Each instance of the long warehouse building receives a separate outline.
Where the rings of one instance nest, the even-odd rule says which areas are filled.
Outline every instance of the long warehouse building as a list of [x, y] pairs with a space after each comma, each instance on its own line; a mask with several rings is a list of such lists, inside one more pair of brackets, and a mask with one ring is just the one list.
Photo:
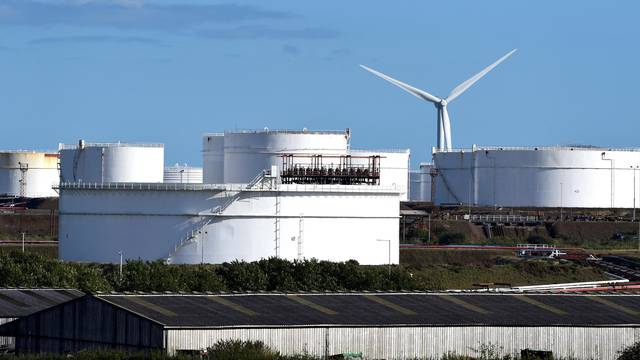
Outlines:
[[618, 351], [633, 344], [639, 337], [640, 295], [482, 294], [444, 293], [360, 293], [308, 294], [246, 294], [120, 295], [116, 294], [87, 296], [24, 317], [0, 327], [0, 335], [15, 336], [17, 353], [68, 353], [90, 348], [108, 347], [136, 351], [161, 350], [169, 354], [192, 353], [205, 350], [222, 340], [261, 341], [273, 350], [289, 355], [307, 353], [313, 356], [322, 357], [349, 352], [361, 352], [365, 358], [388, 359], [439, 358], [448, 353], [477, 357], [481, 346], [489, 346], [500, 356], [519, 355], [521, 350], [551, 351], [556, 358], [614, 360]]

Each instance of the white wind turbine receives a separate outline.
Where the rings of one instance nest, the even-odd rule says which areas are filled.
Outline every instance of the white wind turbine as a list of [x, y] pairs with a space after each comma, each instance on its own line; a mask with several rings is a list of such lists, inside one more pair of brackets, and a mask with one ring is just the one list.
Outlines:
[[463, 93], [476, 82], [498, 65], [514, 53], [518, 49], [514, 49], [475, 75], [454, 88], [446, 98], [439, 98], [424, 91], [392, 78], [382, 73], [363, 65], [359, 65], [366, 70], [380, 77], [401, 88], [419, 98], [433, 103], [437, 109], [438, 126], [437, 147], [440, 150], [452, 150], [450, 118], [447, 109], [448, 104]]

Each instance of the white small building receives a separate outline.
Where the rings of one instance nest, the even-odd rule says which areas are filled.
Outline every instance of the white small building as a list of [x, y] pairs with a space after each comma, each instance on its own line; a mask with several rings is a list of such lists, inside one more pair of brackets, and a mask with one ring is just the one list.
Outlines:
[[176, 165], [164, 167], [163, 183], [203, 183], [203, 169], [200, 167], [196, 167], [190, 166], [186, 164], [174, 164]]

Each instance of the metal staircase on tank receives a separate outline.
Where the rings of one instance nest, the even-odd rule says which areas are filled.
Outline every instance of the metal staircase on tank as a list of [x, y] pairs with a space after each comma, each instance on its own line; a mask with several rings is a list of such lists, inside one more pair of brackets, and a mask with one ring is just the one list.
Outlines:
[[[214, 218], [210, 218], [195, 229], [191, 231], [175, 245], [165, 261], [170, 264], [179, 250], [187, 246], [198, 242], [198, 237], [202, 238], [203, 229], [212, 222]], [[244, 189], [273, 189], [277, 187], [277, 170], [273, 168], [270, 170], [263, 170], [251, 181], [247, 185]], [[225, 191], [226, 200], [223, 204], [213, 208], [209, 212], [201, 213], [198, 216], [214, 217], [223, 215], [224, 211], [241, 197], [242, 190], [233, 192], [233, 195], [229, 196], [231, 192]], [[280, 207], [280, 199], [277, 193], [276, 196], [275, 239], [276, 245], [275, 249], [277, 258], [279, 256], [280, 248], [280, 221], [279, 217]]]
[[169, 255], [166, 260], [167, 264], [171, 264], [175, 255], [177, 254], [179, 250], [194, 243], [198, 243], [198, 237], [202, 238], [203, 229], [211, 223], [212, 219], [208, 219], [195, 229], [192, 230], [176, 244], [175, 244], [173, 249], [170, 251]]

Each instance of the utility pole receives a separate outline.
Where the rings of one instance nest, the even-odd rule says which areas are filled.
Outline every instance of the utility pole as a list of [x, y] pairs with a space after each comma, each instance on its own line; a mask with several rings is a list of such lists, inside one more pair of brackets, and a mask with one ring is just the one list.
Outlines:
[[429, 212], [428, 217], [428, 244], [431, 244], [431, 215]]
[[22, 251], [24, 254], [25, 250], [25, 233], [23, 232], [21, 233], [22, 237]]

